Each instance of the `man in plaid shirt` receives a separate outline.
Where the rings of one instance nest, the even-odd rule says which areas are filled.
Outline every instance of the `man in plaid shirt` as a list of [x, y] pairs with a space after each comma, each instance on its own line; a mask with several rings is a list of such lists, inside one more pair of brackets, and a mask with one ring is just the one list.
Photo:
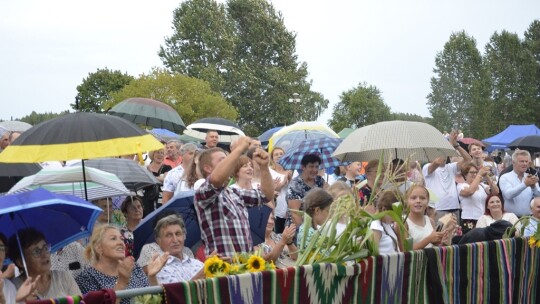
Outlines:
[[236, 147], [228, 156], [219, 148], [213, 148], [206, 150], [200, 155], [199, 162], [201, 172], [206, 180], [195, 193], [195, 206], [201, 230], [202, 241], [205, 245], [205, 252], [207, 256], [216, 250], [219, 255], [226, 257], [232, 257], [234, 253], [249, 252], [253, 250], [247, 207], [260, 205], [273, 200], [274, 194], [274, 184], [269, 169], [269, 156], [265, 151], [259, 148], [253, 153], [253, 161], [260, 165], [261, 175], [261, 184], [260, 189], [244, 190], [227, 187], [228, 179], [233, 173], [236, 163], [241, 155], [247, 151], [251, 140], [247, 137], [241, 137], [236, 143]]

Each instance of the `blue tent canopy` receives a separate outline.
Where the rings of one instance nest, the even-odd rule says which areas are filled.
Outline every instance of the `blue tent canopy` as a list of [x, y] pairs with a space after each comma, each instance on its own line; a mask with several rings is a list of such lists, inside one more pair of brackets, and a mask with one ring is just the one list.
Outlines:
[[498, 134], [486, 139], [482, 141], [491, 144], [486, 150], [491, 151], [498, 149], [507, 149], [508, 144], [517, 138], [529, 135], [540, 135], [540, 129], [534, 125], [510, 125], [504, 130]]

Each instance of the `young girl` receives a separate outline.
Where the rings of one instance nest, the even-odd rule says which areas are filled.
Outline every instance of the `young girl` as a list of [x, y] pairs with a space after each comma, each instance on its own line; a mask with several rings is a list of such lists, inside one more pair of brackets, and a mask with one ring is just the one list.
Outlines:
[[[314, 188], [307, 193], [304, 199], [305, 208], [306, 212], [312, 219], [312, 224], [307, 233], [306, 240], [305, 238], [304, 248], [308, 245], [314, 233], [315, 233], [319, 226], [323, 224], [326, 220], [329, 214], [330, 207], [333, 201], [333, 197], [326, 191], [322, 189], [318, 188]], [[304, 238], [304, 225], [301, 225], [298, 231], [298, 235], [297, 242], [299, 249], [300, 247]]]
[[434, 220], [429, 217], [426, 213], [426, 209], [428, 208], [429, 196], [429, 191], [424, 186], [418, 185], [414, 185], [409, 190], [406, 195], [407, 204], [410, 211], [406, 221], [406, 225], [408, 228], [409, 235], [413, 238], [413, 250], [432, 247], [434, 245], [440, 245], [443, 240], [447, 238], [448, 232], [444, 231], [437, 232]]
[[[394, 222], [390, 216], [386, 215], [381, 219], [370, 222], [374, 237], [374, 242], [379, 246], [379, 254], [385, 254], [396, 253], [400, 251], [399, 244], [399, 240], [393, 226]], [[381, 193], [377, 201], [377, 212], [383, 212], [388, 210], [392, 210], [392, 204], [399, 201], [394, 193], [394, 192], [388, 190]]]

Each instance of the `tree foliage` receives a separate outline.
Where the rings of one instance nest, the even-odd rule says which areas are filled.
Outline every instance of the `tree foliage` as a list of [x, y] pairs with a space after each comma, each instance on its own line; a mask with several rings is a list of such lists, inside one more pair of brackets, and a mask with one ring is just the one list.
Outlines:
[[412, 121], [422, 122], [430, 124], [432, 123], [432, 119], [428, 117], [423, 117], [419, 115], [410, 113], [394, 112], [392, 112], [391, 116], [393, 120]]
[[19, 119], [21, 121], [28, 123], [32, 125], [35, 125], [48, 120], [64, 115], [69, 113], [69, 110], [68, 110], [58, 113], [49, 112], [45, 113], [37, 113], [34, 111], [31, 112], [31, 114], [25, 116]]
[[381, 96], [381, 92], [375, 87], [364, 82], [354, 88], [344, 92], [340, 96], [340, 101], [334, 106], [332, 116], [328, 123], [333, 130], [341, 130], [347, 127], [358, 128], [375, 123], [392, 119], [390, 108], [386, 105]]
[[77, 88], [78, 93], [75, 98], [75, 103], [69, 105], [76, 111], [102, 113], [106, 109], [102, 106], [111, 98], [111, 94], [120, 90], [134, 79], [133, 77], [118, 70], [114, 71], [106, 68], [104, 69], [97, 69], [97, 71], [93, 73], [89, 73], [88, 77], [84, 78], [81, 84]]
[[154, 69], [149, 75], [142, 75], [119, 91], [111, 94], [112, 100], [106, 104], [106, 108], [110, 108], [116, 104], [128, 98], [137, 97], [149, 98], [163, 102], [173, 107], [179, 114], [186, 125], [205, 117], [220, 117], [232, 120], [237, 120], [237, 113], [234, 107], [229, 104], [220, 94], [212, 90], [207, 82], [180, 74], [166, 71], [158, 69]]
[[[294, 119], [315, 120], [329, 104], [320, 93], [311, 90], [311, 82], [307, 80], [307, 63], [299, 62], [296, 54], [295, 35], [286, 29], [281, 14], [275, 11], [273, 5], [264, 0], [230, 0], [224, 5], [212, 0], [190, 0], [184, 2], [175, 10], [173, 23], [174, 33], [165, 40], [165, 45], [161, 47], [159, 54], [164, 64], [168, 69], [207, 81], [238, 109], [239, 115], [238, 122], [247, 134], [256, 135], [274, 126], [294, 123]], [[287, 103], [294, 92], [300, 94], [300, 104]], [[295, 111], [299, 116], [291, 115]]]
[[[467, 134], [479, 135], [477, 131], [479, 121], [476, 106], [480, 104], [486, 105], [488, 100], [486, 93], [486, 76], [482, 66], [482, 57], [476, 46], [476, 40], [462, 31], [451, 35], [442, 52], [438, 53], [435, 59], [434, 77], [430, 80], [432, 92], [428, 95], [428, 106], [432, 115], [434, 126], [441, 130], [461, 129]], [[487, 107], [481, 111], [490, 111], [491, 108]]]
[[[540, 20], [534, 20], [531, 24], [527, 30], [524, 34], [524, 45], [525, 49], [534, 59], [534, 65], [536, 69], [534, 79], [535, 77], [535, 101], [531, 111], [535, 113], [540, 113]], [[540, 115], [536, 115], [536, 125], [540, 125]]]
[[490, 96], [492, 101], [492, 106], [495, 110], [496, 114], [493, 118], [492, 123], [496, 126], [495, 130], [502, 130], [509, 124], [527, 124], [535, 120], [531, 114], [532, 107], [536, 99], [536, 87], [535, 83], [536, 63], [533, 56], [524, 47], [524, 45], [517, 35], [503, 30], [501, 33], [494, 33], [486, 46], [485, 57], [486, 68], [491, 82]]

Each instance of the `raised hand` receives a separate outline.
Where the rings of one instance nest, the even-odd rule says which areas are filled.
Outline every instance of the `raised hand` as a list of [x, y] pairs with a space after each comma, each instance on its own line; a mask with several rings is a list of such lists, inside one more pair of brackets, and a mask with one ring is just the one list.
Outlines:
[[269, 161], [270, 159], [268, 153], [263, 150], [259, 148], [257, 148], [255, 152], [253, 154], [253, 159], [261, 168], [268, 167]]
[[149, 263], [147, 268], [148, 274], [149, 277], [157, 275], [158, 272], [163, 268], [167, 261], [169, 257], [169, 254], [170, 253], [166, 252], [161, 255], [157, 255], [153, 257], [153, 260]]
[[135, 266], [135, 262], [133, 257], [129, 256], [119, 261], [118, 266], [119, 281], [121, 281], [127, 285], [129, 281], [132, 274], [132, 272]]

